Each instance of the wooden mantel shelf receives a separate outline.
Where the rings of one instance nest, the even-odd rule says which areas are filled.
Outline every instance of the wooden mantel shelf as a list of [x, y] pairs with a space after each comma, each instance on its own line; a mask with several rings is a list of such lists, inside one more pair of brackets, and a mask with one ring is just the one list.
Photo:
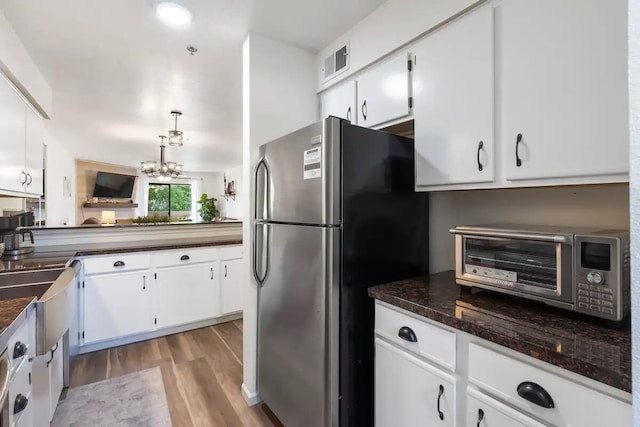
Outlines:
[[94, 203], [86, 202], [83, 204], [83, 208], [90, 208], [111, 209], [130, 209], [139, 207], [137, 203]]

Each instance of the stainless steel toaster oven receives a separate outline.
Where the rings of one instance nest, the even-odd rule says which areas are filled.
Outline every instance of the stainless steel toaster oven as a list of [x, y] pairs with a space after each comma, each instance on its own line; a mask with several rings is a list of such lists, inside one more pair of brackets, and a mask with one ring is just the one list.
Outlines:
[[509, 225], [460, 226], [449, 231], [455, 235], [456, 267], [456, 280], [459, 285], [482, 288], [543, 302], [549, 305], [614, 321], [622, 321], [630, 313], [630, 244], [628, 231]]

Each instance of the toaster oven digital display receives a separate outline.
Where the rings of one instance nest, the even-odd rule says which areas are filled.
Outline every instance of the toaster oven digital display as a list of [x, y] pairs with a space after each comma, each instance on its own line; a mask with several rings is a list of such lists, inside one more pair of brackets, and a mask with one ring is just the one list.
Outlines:
[[581, 244], [581, 267], [587, 269], [606, 271], [611, 271], [611, 245], [603, 243], [583, 242]]

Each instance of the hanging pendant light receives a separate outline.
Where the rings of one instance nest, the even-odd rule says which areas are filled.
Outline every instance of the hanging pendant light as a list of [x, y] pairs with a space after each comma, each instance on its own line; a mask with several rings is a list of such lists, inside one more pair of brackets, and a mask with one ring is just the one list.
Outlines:
[[183, 146], [183, 132], [178, 130], [177, 123], [178, 117], [182, 115], [181, 111], [174, 110], [170, 112], [172, 116], [173, 115], [175, 119], [174, 126], [174, 130], [170, 130], [168, 134], [169, 134], [169, 145], [174, 146]]
[[160, 149], [161, 149], [160, 162], [154, 160], [141, 162], [141, 171], [149, 177], [157, 178], [160, 181], [168, 181], [181, 175], [183, 170], [183, 166], [175, 162], [167, 162], [165, 158], [165, 142], [166, 136], [158, 136], [161, 140]]

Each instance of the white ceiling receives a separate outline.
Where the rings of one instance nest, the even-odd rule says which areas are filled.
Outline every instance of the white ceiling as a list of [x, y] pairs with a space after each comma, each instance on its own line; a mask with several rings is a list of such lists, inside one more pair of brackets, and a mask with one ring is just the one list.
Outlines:
[[[159, 134], [166, 134], [173, 125], [170, 109], [181, 109], [184, 114], [179, 121], [179, 129], [185, 132], [185, 147], [169, 148], [167, 158], [182, 162], [188, 171], [218, 171], [241, 164], [242, 114], [242, 42], [250, 30], [314, 52], [319, 51], [386, 0], [175, 0], [191, 10], [194, 15], [193, 26], [182, 30], [168, 28], [155, 19], [154, 0], [3, 0], [0, 9], [11, 23], [54, 91], [54, 107], [52, 119], [47, 126], [52, 137], [66, 145], [75, 157], [138, 167], [140, 161], [159, 157]], [[194, 56], [188, 56], [187, 45], [196, 46], [200, 51]]]

